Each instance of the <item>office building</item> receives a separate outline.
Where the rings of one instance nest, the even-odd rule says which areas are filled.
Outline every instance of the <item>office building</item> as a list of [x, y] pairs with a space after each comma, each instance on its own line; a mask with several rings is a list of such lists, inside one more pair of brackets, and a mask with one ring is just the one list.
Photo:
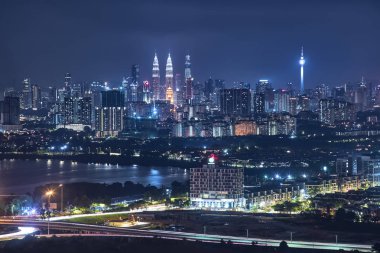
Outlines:
[[32, 107], [32, 87], [31, 82], [29, 78], [25, 78], [23, 81], [23, 85], [21, 97], [20, 104], [20, 108], [23, 109], [31, 109]]

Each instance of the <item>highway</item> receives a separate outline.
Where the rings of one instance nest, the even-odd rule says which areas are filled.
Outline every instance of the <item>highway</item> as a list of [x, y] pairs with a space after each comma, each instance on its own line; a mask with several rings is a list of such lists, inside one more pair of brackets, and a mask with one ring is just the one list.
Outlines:
[[70, 219], [77, 218], [89, 217], [100, 216], [112, 215], [127, 214], [140, 213], [146, 211], [161, 211], [168, 210], [168, 208], [164, 205], [166, 204], [159, 204], [157, 205], [153, 205], [143, 209], [138, 209], [130, 211], [124, 211], [105, 213], [97, 213], [83, 214], [71, 215], [52, 217], [51, 216], [50, 221], [57, 221]]
[[[118, 236], [141, 237], [147, 237], [151, 238], [155, 237], [174, 240], [197, 240], [207, 242], [219, 243], [222, 238], [225, 242], [231, 240], [234, 244], [242, 244], [251, 245], [252, 241], [254, 241], [260, 246], [278, 246], [281, 240], [275, 240], [256, 238], [237, 237], [206, 234], [189, 233], [157, 230], [146, 230], [127, 228], [122, 228], [103, 226], [74, 223], [55, 221], [50, 221], [50, 231], [61, 231], [67, 234], [63, 234], [59, 236], [79, 236], [75, 233], [81, 232], [88, 233], [84, 236]], [[303, 241], [288, 241], [288, 246], [296, 248], [305, 248], [320, 249], [337, 250], [341, 249], [349, 251], [356, 250], [364, 252], [371, 252], [371, 245], [352, 244], [340, 243], [309, 242]], [[46, 229], [48, 225], [47, 221], [28, 220], [20, 219], [0, 219], [0, 225], [9, 225], [21, 227], [30, 227]]]

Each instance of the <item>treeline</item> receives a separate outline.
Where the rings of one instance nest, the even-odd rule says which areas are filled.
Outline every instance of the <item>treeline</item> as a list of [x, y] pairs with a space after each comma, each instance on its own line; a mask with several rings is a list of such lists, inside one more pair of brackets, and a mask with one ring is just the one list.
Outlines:
[[[167, 198], [168, 194], [165, 187], [158, 187], [150, 185], [143, 185], [139, 183], [135, 183], [127, 180], [124, 184], [118, 182], [110, 184], [94, 183], [82, 182], [78, 183], [64, 184], [64, 188], [63, 201], [67, 206], [68, 204], [81, 207], [89, 207], [94, 202], [99, 202], [109, 204], [112, 198], [134, 196], [141, 196], [147, 200], [161, 200]], [[33, 195], [35, 200], [43, 199], [46, 192], [51, 189], [56, 189], [54, 194], [51, 198], [51, 202], [55, 202], [59, 203], [61, 201], [60, 188], [58, 184], [50, 184], [48, 185], [40, 186], [35, 189]], [[189, 182], [183, 183], [174, 181], [171, 185], [170, 189], [171, 189], [172, 196], [180, 196], [188, 192]]]
[[94, 203], [99, 203], [110, 204], [112, 199], [118, 197], [135, 197], [142, 198], [147, 201], [165, 200], [169, 197], [185, 197], [189, 191], [189, 182], [182, 183], [174, 181], [169, 188], [163, 187], [159, 187], [126, 181], [124, 184], [118, 182], [110, 184], [81, 182], [75, 183], [65, 184], [62, 189], [59, 184], [49, 184], [36, 187], [32, 194], [17, 196], [11, 196], [0, 199], [0, 215], [22, 215], [33, 209], [40, 210], [42, 204], [48, 202], [47, 191], [54, 191], [50, 198], [50, 203], [58, 203], [58, 209], [61, 210], [62, 199], [65, 208], [70, 207], [77, 207], [88, 208]]

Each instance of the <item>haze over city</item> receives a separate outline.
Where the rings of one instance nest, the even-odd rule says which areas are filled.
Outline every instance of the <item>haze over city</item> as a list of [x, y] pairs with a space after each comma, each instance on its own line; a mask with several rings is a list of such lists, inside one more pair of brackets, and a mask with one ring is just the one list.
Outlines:
[[2, 1], [0, 5], [0, 33], [2, 37], [0, 44], [0, 87], [19, 86], [25, 77], [29, 77], [42, 87], [61, 84], [64, 73], [70, 72], [76, 82], [107, 81], [116, 86], [120, 84], [123, 76], [128, 76], [131, 64], [140, 64], [141, 75], [144, 80], [149, 80], [154, 52], [158, 53], [160, 64], [164, 65], [168, 51], [172, 53], [174, 73], [183, 73], [185, 53], [191, 54], [194, 79], [202, 82], [210, 77], [224, 79], [229, 87], [236, 81], [254, 83], [260, 79], [269, 79], [274, 87], [282, 87], [288, 82], [299, 83], [298, 60], [301, 46], [304, 46], [306, 62], [305, 71], [305, 87], [310, 88], [322, 83], [330, 85], [341, 85], [347, 82], [357, 82], [363, 76], [370, 80], [379, 79], [380, 54], [379, 50], [380, 38], [380, 1], [342, 1], [338, 0], [326, 1], [303, 1], [299, 0], [283, 1], [132, 1], [89, 1], [45, 1], [39, 0], [33, 1], [20, 0], [16, 1]]

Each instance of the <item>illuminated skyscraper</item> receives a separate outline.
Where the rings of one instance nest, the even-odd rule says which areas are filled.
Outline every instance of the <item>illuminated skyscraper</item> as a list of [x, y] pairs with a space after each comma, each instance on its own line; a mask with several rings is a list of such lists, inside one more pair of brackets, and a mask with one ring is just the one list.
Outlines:
[[41, 108], [41, 90], [39, 86], [37, 85], [32, 85], [32, 106], [33, 110], [36, 110]]
[[100, 107], [95, 107], [95, 128], [97, 136], [103, 137], [108, 136], [118, 136], [119, 132], [123, 130], [124, 126], [124, 113], [125, 109], [124, 104], [124, 95], [122, 91], [116, 90], [109, 90], [107, 91], [102, 91], [101, 94], [102, 99], [102, 103]]
[[222, 89], [220, 92], [220, 111], [223, 115], [238, 116], [249, 116], [251, 111], [251, 100], [251, 95], [250, 90], [246, 89]]
[[174, 105], [177, 107], [181, 106], [183, 103], [183, 90], [182, 79], [181, 75], [177, 73], [175, 76], [174, 86]]
[[169, 54], [167, 59], [165, 81], [166, 88], [165, 95], [165, 99], [173, 103], [173, 69], [171, 57], [169, 52]]
[[143, 101], [147, 103], [150, 103], [151, 101], [152, 96], [151, 91], [151, 86], [148, 80], [144, 80], [146, 81], [143, 81]]
[[20, 106], [21, 104], [21, 109], [28, 109], [32, 108], [32, 86], [29, 78], [25, 78], [23, 82], [23, 88], [21, 97], [21, 101]]
[[65, 89], [68, 94], [71, 92], [72, 81], [71, 80], [71, 75], [70, 73], [66, 73], [65, 76], [64, 81], [64, 85]]
[[193, 92], [192, 89], [193, 89], [192, 85], [193, 81], [191, 73], [191, 68], [190, 55], [186, 55], [185, 62], [185, 94], [184, 98], [188, 100], [192, 99]]
[[301, 49], [301, 56], [299, 61], [300, 67], [301, 65], [300, 72], [300, 88], [301, 96], [304, 92], [304, 72], [303, 67], [305, 63], [305, 60], [303, 54], [303, 46]]
[[19, 125], [20, 123], [19, 116], [20, 118], [20, 101], [19, 97], [14, 97], [6, 96], [3, 101], [0, 101], [0, 132], [5, 128], [1, 125]]
[[172, 105], [174, 102], [174, 100], [173, 89], [170, 87], [169, 86], [166, 90], [166, 99], [168, 102], [169, 100]]
[[137, 64], [133, 64], [131, 70], [131, 75], [132, 79], [130, 84], [131, 96], [131, 101], [135, 102], [136, 101], [141, 101], [142, 99], [142, 87], [139, 82], [139, 65]]
[[153, 96], [153, 100], [160, 100], [160, 75], [158, 58], [156, 52], [155, 54], [153, 64], [152, 74], [152, 78]]

